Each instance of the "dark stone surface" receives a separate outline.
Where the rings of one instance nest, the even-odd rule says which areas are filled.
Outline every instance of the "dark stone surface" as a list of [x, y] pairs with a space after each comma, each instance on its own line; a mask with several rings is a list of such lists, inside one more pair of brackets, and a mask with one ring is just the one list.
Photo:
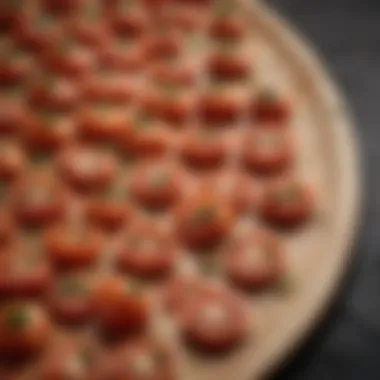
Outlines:
[[351, 272], [343, 286], [341, 293], [323, 322], [297, 354], [274, 379], [279, 380], [380, 380], [380, 374], [380, 131], [380, 0], [263, 0], [272, 5], [304, 34], [325, 59], [331, 72], [344, 92], [356, 118], [363, 155], [365, 175], [365, 201], [362, 228], [354, 252], [355, 257]]

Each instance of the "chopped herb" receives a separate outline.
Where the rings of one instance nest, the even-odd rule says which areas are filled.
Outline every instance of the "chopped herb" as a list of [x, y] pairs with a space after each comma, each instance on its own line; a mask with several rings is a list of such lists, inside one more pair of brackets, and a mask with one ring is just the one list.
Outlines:
[[24, 329], [27, 325], [29, 320], [29, 316], [27, 310], [21, 306], [17, 306], [12, 308], [7, 316], [6, 323], [7, 327], [8, 327], [12, 330], [20, 330]]

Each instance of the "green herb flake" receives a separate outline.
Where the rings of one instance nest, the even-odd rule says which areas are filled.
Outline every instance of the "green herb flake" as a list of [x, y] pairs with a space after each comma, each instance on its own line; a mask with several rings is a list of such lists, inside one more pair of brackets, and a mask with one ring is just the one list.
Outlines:
[[27, 325], [29, 321], [29, 316], [27, 310], [21, 306], [17, 306], [12, 308], [11, 309], [8, 313], [6, 320], [6, 325], [9, 329], [14, 330], [20, 330], [24, 329]]

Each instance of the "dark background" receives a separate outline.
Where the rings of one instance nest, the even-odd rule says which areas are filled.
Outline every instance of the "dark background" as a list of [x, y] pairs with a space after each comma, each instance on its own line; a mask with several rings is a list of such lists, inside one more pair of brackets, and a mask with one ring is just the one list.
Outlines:
[[380, 130], [380, 0], [262, 0], [273, 6], [305, 35], [321, 54], [353, 109], [359, 133], [364, 162], [365, 177], [365, 201], [362, 228], [355, 248], [353, 265], [343, 285], [342, 290], [326, 318], [290, 362], [273, 379], [280, 380], [380, 380], [380, 374]]

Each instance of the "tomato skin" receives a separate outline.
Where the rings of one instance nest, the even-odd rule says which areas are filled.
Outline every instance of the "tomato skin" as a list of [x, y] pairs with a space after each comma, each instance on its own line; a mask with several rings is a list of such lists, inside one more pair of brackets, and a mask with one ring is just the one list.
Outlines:
[[[4, 266], [0, 272], [5, 271], [2, 275], [0, 281], [0, 297], [8, 298], [21, 297], [27, 297], [29, 298], [41, 296], [48, 290], [52, 280], [52, 274], [51, 269], [48, 264], [42, 262], [34, 268], [30, 268], [30, 271], [26, 271], [22, 273], [17, 273], [17, 268], [13, 267], [5, 262]], [[5, 254], [11, 254], [15, 252], [8, 252]]]
[[50, 48], [54, 45], [55, 39], [57, 35], [57, 30], [52, 29], [50, 30], [42, 31], [36, 30], [34, 25], [34, 21], [25, 16], [20, 16], [20, 17], [12, 32], [13, 39], [18, 46], [25, 49], [30, 50], [34, 52], [39, 53], [43, 52], [45, 49]]
[[[115, 177], [116, 173], [116, 163], [112, 156], [105, 154], [104, 155], [96, 154], [93, 150], [79, 146], [73, 146], [63, 152], [62, 153], [58, 160], [58, 164], [61, 175], [65, 181], [78, 192], [88, 193], [97, 190], [101, 190], [109, 186]], [[82, 165], [81, 160], [85, 160], [85, 167], [78, 167], [78, 162]]]
[[202, 96], [198, 106], [200, 114], [202, 118], [205, 122], [220, 123], [227, 123], [234, 122], [239, 116], [243, 108], [241, 102], [233, 97], [226, 94], [214, 93], [210, 93]]
[[[282, 178], [268, 185], [264, 192], [264, 194], [259, 211], [262, 218], [271, 224], [281, 227], [288, 228], [295, 228], [307, 222], [313, 215], [315, 207], [315, 195], [313, 189], [307, 184], [294, 178]], [[290, 200], [290, 203], [278, 199], [280, 195], [285, 191], [289, 191], [289, 189], [297, 192], [297, 199]]]
[[[74, 273], [61, 277], [53, 286], [48, 298], [48, 302], [50, 313], [54, 315], [54, 318], [64, 324], [75, 325], [87, 323], [91, 320], [93, 311], [92, 309], [91, 296], [91, 289], [93, 288], [93, 284], [86, 278], [84, 274], [74, 272]], [[80, 293], [73, 293], [76, 291], [69, 289], [69, 293], [64, 289], [60, 289], [65, 285], [65, 281], [79, 281], [80, 286], [84, 286], [86, 290], [80, 290]]]
[[75, 12], [79, 11], [80, 7], [83, 2], [83, 0], [43, 0], [42, 7], [43, 5], [44, 9], [50, 12], [58, 14], [71, 14]]
[[251, 105], [251, 115], [252, 119], [258, 122], [270, 123], [277, 126], [286, 125], [291, 117], [291, 107], [286, 99], [277, 98], [275, 94], [259, 94], [256, 99], [254, 99]]
[[132, 11], [125, 14], [118, 14], [114, 15], [111, 19], [111, 28], [116, 35], [121, 36], [135, 37], [140, 37], [147, 32], [149, 25], [146, 16], [143, 12], [136, 11]]
[[207, 64], [209, 73], [214, 77], [219, 79], [234, 80], [239, 80], [246, 79], [250, 74], [250, 66], [248, 62], [241, 57], [233, 55], [221, 54], [215, 54], [211, 56]]
[[[285, 270], [284, 250], [280, 241], [275, 235], [267, 231], [262, 230], [258, 230], [249, 236], [233, 240], [227, 250], [225, 260], [227, 276], [233, 284], [242, 289], [248, 291], [262, 290], [277, 283], [283, 275]], [[270, 257], [271, 262], [264, 268], [253, 267], [252, 269], [248, 268], [246, 263], [242, 262], [247, 254], [244, 250], [247, 247], [258, 247], [258, 249], [264, 249], [269, 251], [265, 254]]]
[[194, 109], [194, 98], [189, 94], [181, 94], [179, 93], [177, 97], [173, 98], [169, 98], [163, 97], [158, 98], [154, 107], [156, 110], [158, 118], [159, 117], [163, 120], [169, 123], [176, 124], [183, 124], [190, 119]]
[[118, 144], [122, 152], [127, 153], [125, 154], [145, 158], [156, 158], [164, 156], [170, 149], [172, 140], [170, 132], [160, 123], [154, 121], [151, 125], [141, 128], [134, 124], [132, 128], [131, 132], [126, 131], [121, 138]]
[[73, 47], [78, 51], [60, 51], [58, 47], [53, 47], [45, 50], [41, 56], [41, 63], [44, 68], [56, 74], [75, 79], [81, 79], [95, 70], [96, 62], [93, 52], [89, 49], [84, 47]]
[[111, 277], [104, 279], [98, 283], [93, 292], [92, 300], [94, 309], [94, 316], [102, 330], [107, 336], [115, 336], [138, 333], [145, 328], [149, 317], [148, 310], [148, 306], [142, 295], [131, 293], [128, 289], [128, 284], [122, 277]]
[[31, 86], [28, 96], [28, 101], [32, 108], [43, 109], [49, 110], [55, 112], [68, 112], [74, 110], [80, 101], [81, 95], [78, 88], [74, 84], [69, 82], [65, 84], [70, 92], [65, 94], [64, 90], [58, 90], [50, 88], [46, 83], [41, 82]]
[[26, 68], [20, 67], [14, 64], [11, 60], [10, 62], [0, 63], [0, 88], [3, 87], [12, 86], [16, 85], [21, 84], [23, 80], [25, 80], [29, 72]]
[[[164, 184], [160, 183], [157, 185], [152, 183], [152, 175], [155, 177], [160, 174], [160, 166], [156, 167], [153, 165], [145, 165], [141, 167], [138, 167], [132, 178], [131, 191], [136, 200], [141, 204], [149, 208], [160, 209], [168, 208], [174, 204], [180, 199], [181, 193], [180, 173], [178, 171], [170, 172], [163, 168]], [[156, 179], [160, 182], [161, 178]], [[153, 177], [153, 182], [156, 181]]]
[[0, 142], [0, 180], [7, 182], [11, 182], [18, 178], [25, 168], [26, 164], [26, 158], [24, 153], [19, 146], [10, 142], [4, 142], [4, 148]]
[[242, 21], [239, 17], [229, 16], [228, 18], [216, 19], [212, 22], [209, 31], [210, 35], [215, 39], [227, 40], [231, 40], [236, 41], [243, 38], [245, 34], [245, 27]]
[[192, 166], [198, 168], [213, 169], [221, 166], [225, 160], [228, 152], [227, 146], [223, 140], [217, 136], [210, 136], [211, 140], [206, 142], [202, 141], [201, 132], [198, 132], [186, 138], [182, 147], [182, 156], [185, 161]]
[[[86, 229], [81, 233], [78, 229], [71, 231], [70, 225], [61, 225], [47, 231], [45, 239], [46, 250], [47, 250], [49, 257], [54, 266], [63, 270], [89, 267], [95, 264], [101, 253], [102, 245], [102, 240], [98, 234], [91, 229]], [[75, 235], [70, 237], [70, 233]]]
[[109, 114], [100, 115], [96, 109], [91, 107], [83, 108], [78, 116], [77, 126], [79, 136], [82, 140], [92, 142], [117, 142], [122, 134], [128, 132], [131, 128], [125, 115], [123, 110], [115, 111], [111, 109]]
[[12, 242], [16, 232], [16, 228], [15, 223], [13, 216], [8, 210], [1, 208], [0, 209], [0, 248], [2, 248]]
[[276, 148], [269, 152], [264, 150], [261, 144], [260, 137], [260, 133], [265, 139], [265, 136], [269, 131], [261, 130], [257, 130], [251, 137], [247, 136], [246, 145], [243, 152], [243, 159], [245, 164], [248, 169], [257, 174], [268, 175], [278, 174], [283, 172], [290, 168], [294, 161], [295, 155], [295, 145], [294, 141], [289, 133], [280, 131], [270, 131], [271, 134], [278, 140], [279, 144]]
[[126, 51], [119, 51], [114, 48], [107, 46], [100, 52], [99, 63], [101, 67], [105, 69], [112, 70], [129, 73], [133, 73], [138, 71], [143, 68], [146, 62], [146, 56], [144, 51], [139, 43], [135, 43], [135, 47], [130, 48]]
[[[122, 270], [142, 278], [152, 279], [165, 276], [170, 272], [173, 267], [177, 253], [176, 243], [172, 241], [170, 236], [166, 232], [161, 230], [153, 225], [148, 223], [138, 225], [134, 227], [119, 248], [117, 261], [118, 267]], [[148, 240], [155, 246], [150, 248], [151, 250], [148, 254], [139, 244], [135, 245], [135, 239], [141, 239], [141, 245]]]
[[163, 60], [177, 57], [180, 53], [181, 49], [181, 42], [176, 34], [171, 34], [169, 35], [148, 37], [144, 42], [146, 55], [147, 59], [152, 61], [159, 60]]
[[[24, 358], [41, 352], [46, 345], [50, 336], [51, 330], [51, 325], [49, 319], [40, 307], [32, 303], [17, 303], [14, 302], [3, 305], [0, 311], [0, 351], [4, 358]], [[15, 313], [28, 313], [24, 318], [32, 318], [33, 320], [28, 319], [23, 326], [17, 326], [9, 328], [9, 317]]]
[[[190, 344], [199, 350], [214, 353], [219, 353], [229, 351], [234, 348], [244, 340], [249, 332], [248, 315], [245, 303], [236, 295], [221, 289], [219, 292], [201, 291], [194, 295], [192, 301], [187, 303], [184, 310], [181, 323], [181, 330], [183, 338]], [[206, 309], [214, 305], [221, 307], [225, 312], [225, 319], [222, 325], [218, 326], [218, 323], [213, 322], [212, 324], [204, 321], [204, 314]]]
[[120, 229], [126, 221], [127, 223], [130, 218], [132, 213], [130, 205], [123, 203], [109, 203], [109, 202], [100, 200], [96, 201], [94, 199], [89, 205], [87, 211], [87, 217], [89, 221], [96, 226], [98, 226], [108, 231], [116, 231]]
[[91, 21], [87, 22], [80, 19], [76, 20], [71, 27], [72, 33], [75, 39], [81, 44], [85, 46], [97, 48], [104, 46], [107, 42], [109, 36], [108, 35], [105, 25], [102, 25], [101, 20]]
[[22, 138], [25, 145], [31, 153], [40, 153], [42, 152], [49, 153], [57, 151], [65, 145], [70, 140], [73, 127], [71, 119], [58, 117], [52, 121], [46, 121], [38, 116], [30, 114], [28, 117], [22, 132]]
[[190, 87], [194, 85], [196, 81], [196, 74], [192, 67], [175, 66], [167, 64], [161, 63], [157, 63], [151, 70], [151, 77], [154, 82], [162, 85]]
[[[236, 219], [236, 215], [231, 204], [226, 202], [217, 194], [205, 192], [188, 201], [179, 208], [178, 217], [178, 231], [180, 236], [184, 241], [188, 245], [192, 248], [197, 249], [208, 248], [216, 245], [227, 236]], [[202, 213], [208, 213], [205, 215]]]
[[[66, 208], [67, 196], [65, 190], [61, 187], [56, 178], [50, 177], [48, 173], [44, 174], [35, 173], [36, 178], [32, 177], [27, 179], [23, 179], [15, 183], [11, 196], [11, 207], [17, 221], [21, 224], [27, 226], [43, 226], [54, 223], [62, 217]], [[39, 193], [43, 192], [45, 198], [37, 201], [29, 199], [31, 190], [34, 197], [34, 191]]]
[[19, 12], [15, 9], [6, 5], [1, 4], [0, 7], [0, 32], [10, 32], [17, 25], [19, 16]]
[[27, 119], [27, 115], [26, 108], [23, 102], [15, 100], [9, 99], [0, 99], [4, 107], [3, 109], [0, 109], [0, 136], [9, 136], [16, 135], [25, 128], [25, 126]]

